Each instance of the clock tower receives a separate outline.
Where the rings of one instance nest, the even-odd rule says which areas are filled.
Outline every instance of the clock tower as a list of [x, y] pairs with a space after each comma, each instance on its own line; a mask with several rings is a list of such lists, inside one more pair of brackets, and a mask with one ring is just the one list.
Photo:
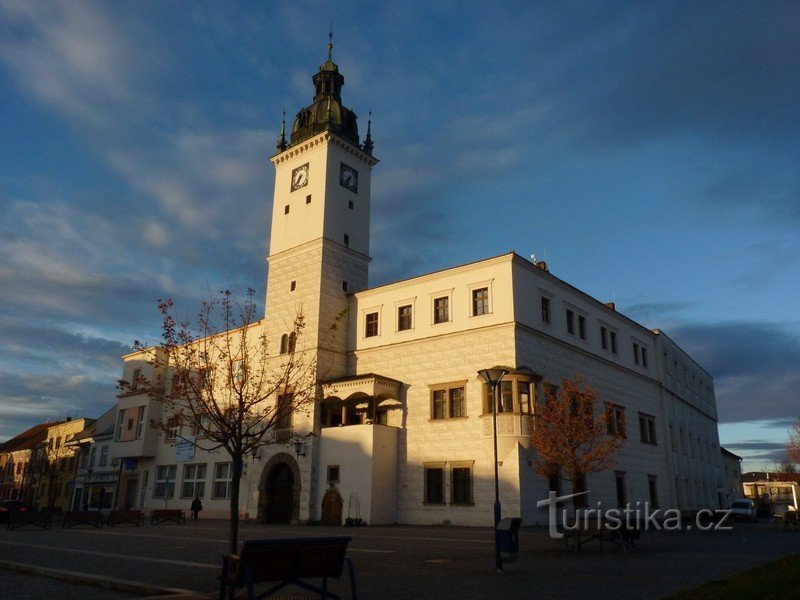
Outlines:
[[313, 78], [315, 92], [312, 104], [298, 111], [288, 141], [284, 121], [277, 145], [278, 152], [270, 159], [276, 170], [269, 254], [269, 276], [267, 286], [265, 324], [271, 347], [279, 349], [281, 336], [291, 331], [294, 318], [301, 312], [305, 317], [305, 326], [297, 350], [304, 350], [317, 358], [321, 376], [334, 377], [344, 374], [347, 330], [346, 323], [339, 323], [334, 336], [328, 331], [338, 316], [347, 306], [347, 294], [365, 289], [368, 282], [371, 168], [379, 161], [372, 156], [373, 147], [369, 125], [363, 144], [359, 139], [356, 114], [342, 104], [341, 95], [344, 79], [331, 57], [332, 44], [328, 45], [328, 57]]

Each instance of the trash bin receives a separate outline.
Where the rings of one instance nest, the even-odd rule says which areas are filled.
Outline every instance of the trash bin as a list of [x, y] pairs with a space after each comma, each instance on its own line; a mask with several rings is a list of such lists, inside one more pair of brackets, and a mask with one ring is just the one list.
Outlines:
[[502, 519], [499, 524], [495, 533], [496, 537], [496, 541], [502, 560], [508, 562], [513, 562], [517, 560], [519, 549], [519, 529], [521, 525], [521, 518], [507, 518]]

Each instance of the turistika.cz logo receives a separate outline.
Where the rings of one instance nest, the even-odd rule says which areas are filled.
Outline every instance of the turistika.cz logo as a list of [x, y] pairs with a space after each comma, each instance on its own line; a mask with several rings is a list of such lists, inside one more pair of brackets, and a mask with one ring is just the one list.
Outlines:
[[669, 531], [697, 529], [702, 531], [719, 530], [732, 530], [727, 523], [732, 511], [725, 509], [700, 509], [694, 516], [693, 523], [685, 523], [685, 516], [677, 509], [662, 510], [651, 506], [649, 502], [628, 503], [625, 507], [604, 509], [599, 501], [595, 508], [581, 508], [573, 514], [566, 508], [561, 508], [561, 519], [558, 519], [558, 504], [589, 493], [588, 491], [560, 496], [554, 491], [550, 491], [548, 498], [537, 502], [537, 508], [548, 506], [549, 527], [549, 536], [554, 539], [561, 539], [565, 536], [559, 529], [559, 521], [562, 531], [573, 531], [592, 527], [603, 528], [612, 531], [636, 531], [659, 530]]

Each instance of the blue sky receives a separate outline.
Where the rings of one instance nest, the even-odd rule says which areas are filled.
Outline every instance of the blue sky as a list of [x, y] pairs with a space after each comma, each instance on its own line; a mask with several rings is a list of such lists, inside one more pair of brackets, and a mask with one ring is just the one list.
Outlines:
[[267, 159], [274, 152], [282, 108], [290, 115], [311, 102], [311, 77], [324, 59], [329, 25], [335, 23], [335, 58], [345, 78], [344, 103], [359, 115], [362, 134], [371, 108], [377, 166], [373, 176], [372, 285], [512, 250], [547, 259], [552, 272], [649, 327], [663, 328], [714, 376], [724, 445], [748, 458], [745, 468], [759, 468], [779, 458], [789, 423], [800, 414], [800, 293], [800, 6], [794, 2], [509, 3], [469, 2], [336, 3], [318, 2], [0, 2], [0, 441], [44, 418], [99, 415], [113, 402], [120, 359], [133, 340], [159, 337], [155, 298], [168, 295], [189, 308], [222, 283], [264, 289], [273, 171]]

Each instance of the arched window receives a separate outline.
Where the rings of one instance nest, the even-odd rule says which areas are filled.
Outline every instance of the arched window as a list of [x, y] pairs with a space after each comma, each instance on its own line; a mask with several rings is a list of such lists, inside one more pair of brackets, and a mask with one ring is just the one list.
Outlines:
[[295, 352], [296, 342], [296, 334], [297, 333], [293, 332], [289, 335], [288, 340], [288, 351], [289, 353], [293, 353]]
[[289, 337], [287, 334], [283, 334], [281, 338], [280, 345], [280, 354], [286, 354], [288, 350], [289, 342]]

